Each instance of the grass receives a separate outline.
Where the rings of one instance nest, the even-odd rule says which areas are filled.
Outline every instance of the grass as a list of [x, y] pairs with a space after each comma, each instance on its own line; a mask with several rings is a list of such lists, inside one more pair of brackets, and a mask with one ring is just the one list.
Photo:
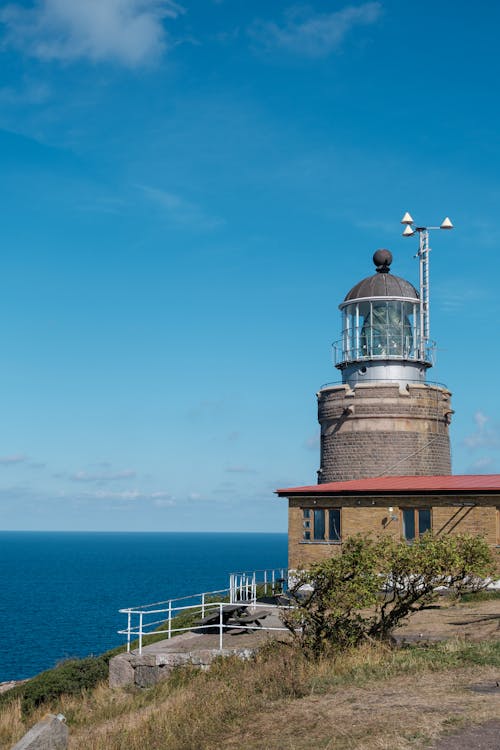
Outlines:
[[[47, 711], [65, 713], [70, 728], [71, 750], [188, 750], [192, 748], [207, 750], [217, 747], [238, 747], [241, 739], [253, 727], [248, 739], [253, 747], [278, 748], [327, 747], [325, 734], [317, 726], [309, 739], [305, 732], [310, 723], [305, 719], [297, 720], [311, 703], [316, 714], [325, 710], [325, 723], [334, 707], [342, 703], [344, 712], [352, 711], [355, 722], [355, 706], [369, 696], [382, 704], [384, 691], [396, 691], [397, 701], [402, 700], [397, 684], [411, 686], [412, 690], [434, 687], [441, 681], [454, 685], [458, 676], [469, 672], [476, 675], [500, 669], [500, 641], [475, 642], [451, 641], [424, 649], [413, 647], [396, 650], [380, 645], [367, 646], [335, 657], [310, 662], [299, 652], [287, 645], [273, 643], [264, 648], [254, 660], [247, 662], [231, 659], [217, 661], [207, 673], [188, 667], [176, 670], [168, 680], [148, 690], [110, 690], [104, 682], [92, 688], [81, 687], [79, 693], [53, 696], [30, 711], [29, 720], [23, 719], [19, 697], [4, 708], [0, 715], [0, 747], [12, 745], [36, 719]], [[409, 747], [418, 747], [428, 731], [407, 721]], [[287, 731], [288, 723], [295, 727], [294, 744], [281, 745], [282, 738], [277, 728]], [[353, 733], [360, 743], [370, 740], [360, 723]], [[441, 712], [440, 726], [457, 716]], [[394, 723], [387, 720], [377, 731], [387, 733]], [[460, 697], [461, 704], [474, 708], [474, 699]], [[345, 737], [330, 748], [364, 746], [343, 744]], [[262, 735], [261, 745], [254, 738]], [[388, 744], [391, 750], [400, 746]]]
[[[112, 657], [127, 650], [125, 646], [119, 646], [98, 656], [90, 656], [83, 659], [71, 659], [63, 661], [55, 667], [42, 673], [4, 693], [0, 693], [0, 712], [2, 707], [18, 701], [22, 719], [28, 719], [37, 707], [46, 704], [52, 704], [62, 695], [79, 695], [84, 691], [90, 690], [108, 678], [109, 661]], [[201, 609], [181, 612], [172, 619], [172, 628], [190, 628], [201, 616]], [[156, 632], [143, 637], [143, 646], [165, 639], [165, 634]], [[138, 641], [133, 641], [131, 645], [132, 650], [138, 646]], [[157, 630], [164, 630], [166, 625], [160, 625]]]
[[496, 600], [500, 600], [500, 591], [495, 591], [481, 590], [476, 592], [463, 594], [460, 598], [460, 602], [465, 603], [474, 603], [484, 601]]

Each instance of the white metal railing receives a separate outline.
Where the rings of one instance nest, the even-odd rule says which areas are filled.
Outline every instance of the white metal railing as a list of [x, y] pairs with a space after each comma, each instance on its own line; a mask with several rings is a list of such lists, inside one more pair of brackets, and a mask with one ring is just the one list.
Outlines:
[[[137, 638], [138, 642], [138, 654], [142, 654], [144, 638], [150, 635], [166, 635], [170, 639], [173, 633], [212, 629], [219, 635], [219, 650], [223, 651], [223, 634], [225, 629], [238, 630], [289, 631], [286, 627], [273, 626], [258, 624], [240, 624], [237, 619], [232, 622], [228, 622], [225, 616], [229, 602], [211, 601], [205, 605], [205, 612], [209, 611], [214, 614], [214, 619], [207, 623], [191, 624], [185, 627], [172, 627], [172, 612], [181, 612], [192, 610], [201, 615], [200, 604], [171, 607], [171, 601], [167, 608], [151, 610], [131, 609], [123, 609], [118, 611], [127, 614], [127, 629], [118, 631], [118, 633], [127, 636], [127, 652], [130, 652], [132, 637]], [[251, 606], [255, 611], [256, 619], [259, 608], [276, 610], [277, 611], [295, 608], [289, 605], [252, 602]], [[144, 621], [148, 615], [164, 615], [155, 621]], [[138, 625], [132, 625], [132, 616], [138, 616]], [[161, 629], [154, 626], [161, 622], [165, 627]], [[243, 605], [246, 609], [249, 603]]]
[[[257, 600], [258, 595], [271, 596], [284, 592], [287, 588], [288, 572], [286, 568], [275, 568], [256, 571], [244, 571], [231, 574], [228, 588], [179, 597], [140, 606], [120, 609], [119, 613], [127, 615], [127, 628], [117, 632], [127, 637], [127, 652], [130, 652], [132, 639], [137, 637], [139, 655], [142, 651], [144, 636], [165, 634], [168, 639], [175, 633], [206, 628], [207, 624], [191, 625], [184, 627], [173, 627], [173, 620], [184, 611], [193, 611], [203, 620], [209, 612], [215, 612], [219, 607], [219, 623], [220, 645], [224, 628], [254, 629], [254, 627], [224, 623], [224, 607], [241, 603], [246, 606], [271, 608], [280, 606], [267, 603], [259, 604]], [[274, 628], [264, 627], [265, 630], [286, 630], [286, 628]]]
[[287, 588], [288, 580], [288, 570], [285, 568], [272, 568], [253, 571], [243, 571], [230, 574], [230, 602], [235, 603], [238, 601], [251, 600], [255, 600], [258, 588], [265, 596], [284, 592]]

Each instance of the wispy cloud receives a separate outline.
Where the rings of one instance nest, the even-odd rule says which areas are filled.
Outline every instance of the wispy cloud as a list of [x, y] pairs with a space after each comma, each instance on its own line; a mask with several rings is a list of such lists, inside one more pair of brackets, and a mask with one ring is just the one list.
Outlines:
[[31, 82], [26, 82], [24, 86], [16, 87], [4, 87], [0, 88], [0, 103], [5, 106], [11, 106], [16, 107], [26, 105], [37, 105], [46, 103], [51, 98], [51, 91], [48, 85], [44, 82]]
[[383, 5], [379, 2], [368, 2], [357, 6], [348, 6], [340, 10], [329, 13], [314, 13], [308, 8], [295, 6], [286, 11], [284, 23], [280, 25], [274, 22], [256, 21], [249, 31], [250, 36], [261, 46], [267, 49], [280, 49], [293, 54], [314, 58], [324, 58], [338, 50], [353, 27], [373, 24], [380, 18]]
[[490, 473], [495, 473], [498, 463], [493, 457], [489, 456], [485, 456], [478, 459], [468, 466], [467, 473], [477, 474]]
[[499, 444], [499, 435], [496, 429], [487, 427], [490, 418], [480, 410], [477, 410], [474, 415], [474, 420], [476, 427], [474, 431], [464, 437], [462, 443], [468, 448], [472, 450], [482, 447], [493, 447]]
[[320, 444], [320, 436], [319, 431], [313, 435], [309, 436], [304, 442], [304, 447], [311, 451], [315, 451], [319, 448]]
[[0, 456], [0, 465], [6, 466], [18, 464], [27, 461], [27, 456], [23, 454], [14, 454], [12, 455], [4, 456]]
[[[452, 279], [445, 282], [435, 284], [434, 295], [437, 305], [444, 311], [448, 313], [454, 313], [466, 307], [469, 310], [474, 310], [475, 306], [472, 303], [484, 300], [487, 295], [485, 292], [484, 285], [475, 284], [469, 280], [457, 279]], [[478, 312], [482, 314], [482, 307]]]
[[229, 473], [250, 474], [254, 474], [257, 473], [255, 469], [242, 465], [237, 465], [233, 466], [229, 466], [224, 470]]
[[37, 0], [30, 8], [17, 4], [9, 4], [0, 11], [0, 21], [5, 27], [4, 44], [18, 48], [30, 56], [45, 60], [73, 61], [79, 59], [86, 59], [92, 62], [110, 61], [131, 67], [147, 64], [158, 59], [170, 44], [164, 24], [164, 19], [174, 19], [184, 12], [184, 8], [172, 0]]
[[194, 406], [188, 410], [187, 415], [190, 418], [214, 417], [220, 415], [224, 410], [226, 406], [224, 400], [204, 400], [194, 404]]
[[223, 219], [208, 214], [199, 206], [187, 200], [178, 194], [153, 187], [141, 185], [139, 188], [148, 199], [163, 209], [170, 219], [176, 223], [197, 230], [213, 230], [221, 226], [225, 223]]
[[79, 471], [69, 476], [72, 481], [81, 482], [107, 482], [135, 478], [137, 473], [133, 470], [122, 470], [124, 471], [112, 472], [95, 472]]
[[84, 500], [134, 502], [148, 502], [157, 507], [169, 507], [175, 504], [175, 500], [173, 496], [167, 492], [161, 491], [147, 492], [139, 489], [121, 490], [96, 489], [96, 490], [82, 492], [77, 499]]

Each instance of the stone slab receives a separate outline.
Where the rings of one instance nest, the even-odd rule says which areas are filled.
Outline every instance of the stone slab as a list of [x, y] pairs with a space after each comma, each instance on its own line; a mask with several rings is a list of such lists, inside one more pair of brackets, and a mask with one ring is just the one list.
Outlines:
[[20, 741], [13, 746], [12, 750], [67, 750], [68, 744], [68, 729], [65, 723], [64, 717], [61, 718], [55, 715], [49, 714], [28, 731]]

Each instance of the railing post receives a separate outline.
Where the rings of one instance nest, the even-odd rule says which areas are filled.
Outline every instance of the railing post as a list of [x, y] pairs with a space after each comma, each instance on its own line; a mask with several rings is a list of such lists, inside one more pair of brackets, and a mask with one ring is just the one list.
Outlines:
[[252, 581], [252, 603], [255, 604], [256, 602], [257, 588], [256, 577], [256, 573], [254, 570]]
[[202, 596], [202, 604], [201, 617], [204, 618], [205, 616], [205, 594], [203, 591]]
[[171, 637], [171, 630], [172, 610], [172, 600], [169, 600], [168, 615], [168, 639], [172, 638]]
[[129, 609], [128, 613], [127, 630], [127, 653], [131, 652], [130, 651], [131, 635], [131, 613]]
[[267, 570], [265, 570], [264, 573], [264, 592], [267, 597]]
[[139, 619], [139, 655], [143, 654], [142, 653], [142, 646], [143, 626], [143, 612], [140, 612]]
[[239, 585], [240, 593], [239, 600], [241, 601], [243, 598], [243, 575], [242, 573], [239, 577], [240, 582]]
[[223, 647], [223, 605], [221, 602], [219, 605], [219, 649], [222, 653]]
[[274, 596], [275, 592], [275, 569], [273, 569], [272, 572], [272, 593]]

